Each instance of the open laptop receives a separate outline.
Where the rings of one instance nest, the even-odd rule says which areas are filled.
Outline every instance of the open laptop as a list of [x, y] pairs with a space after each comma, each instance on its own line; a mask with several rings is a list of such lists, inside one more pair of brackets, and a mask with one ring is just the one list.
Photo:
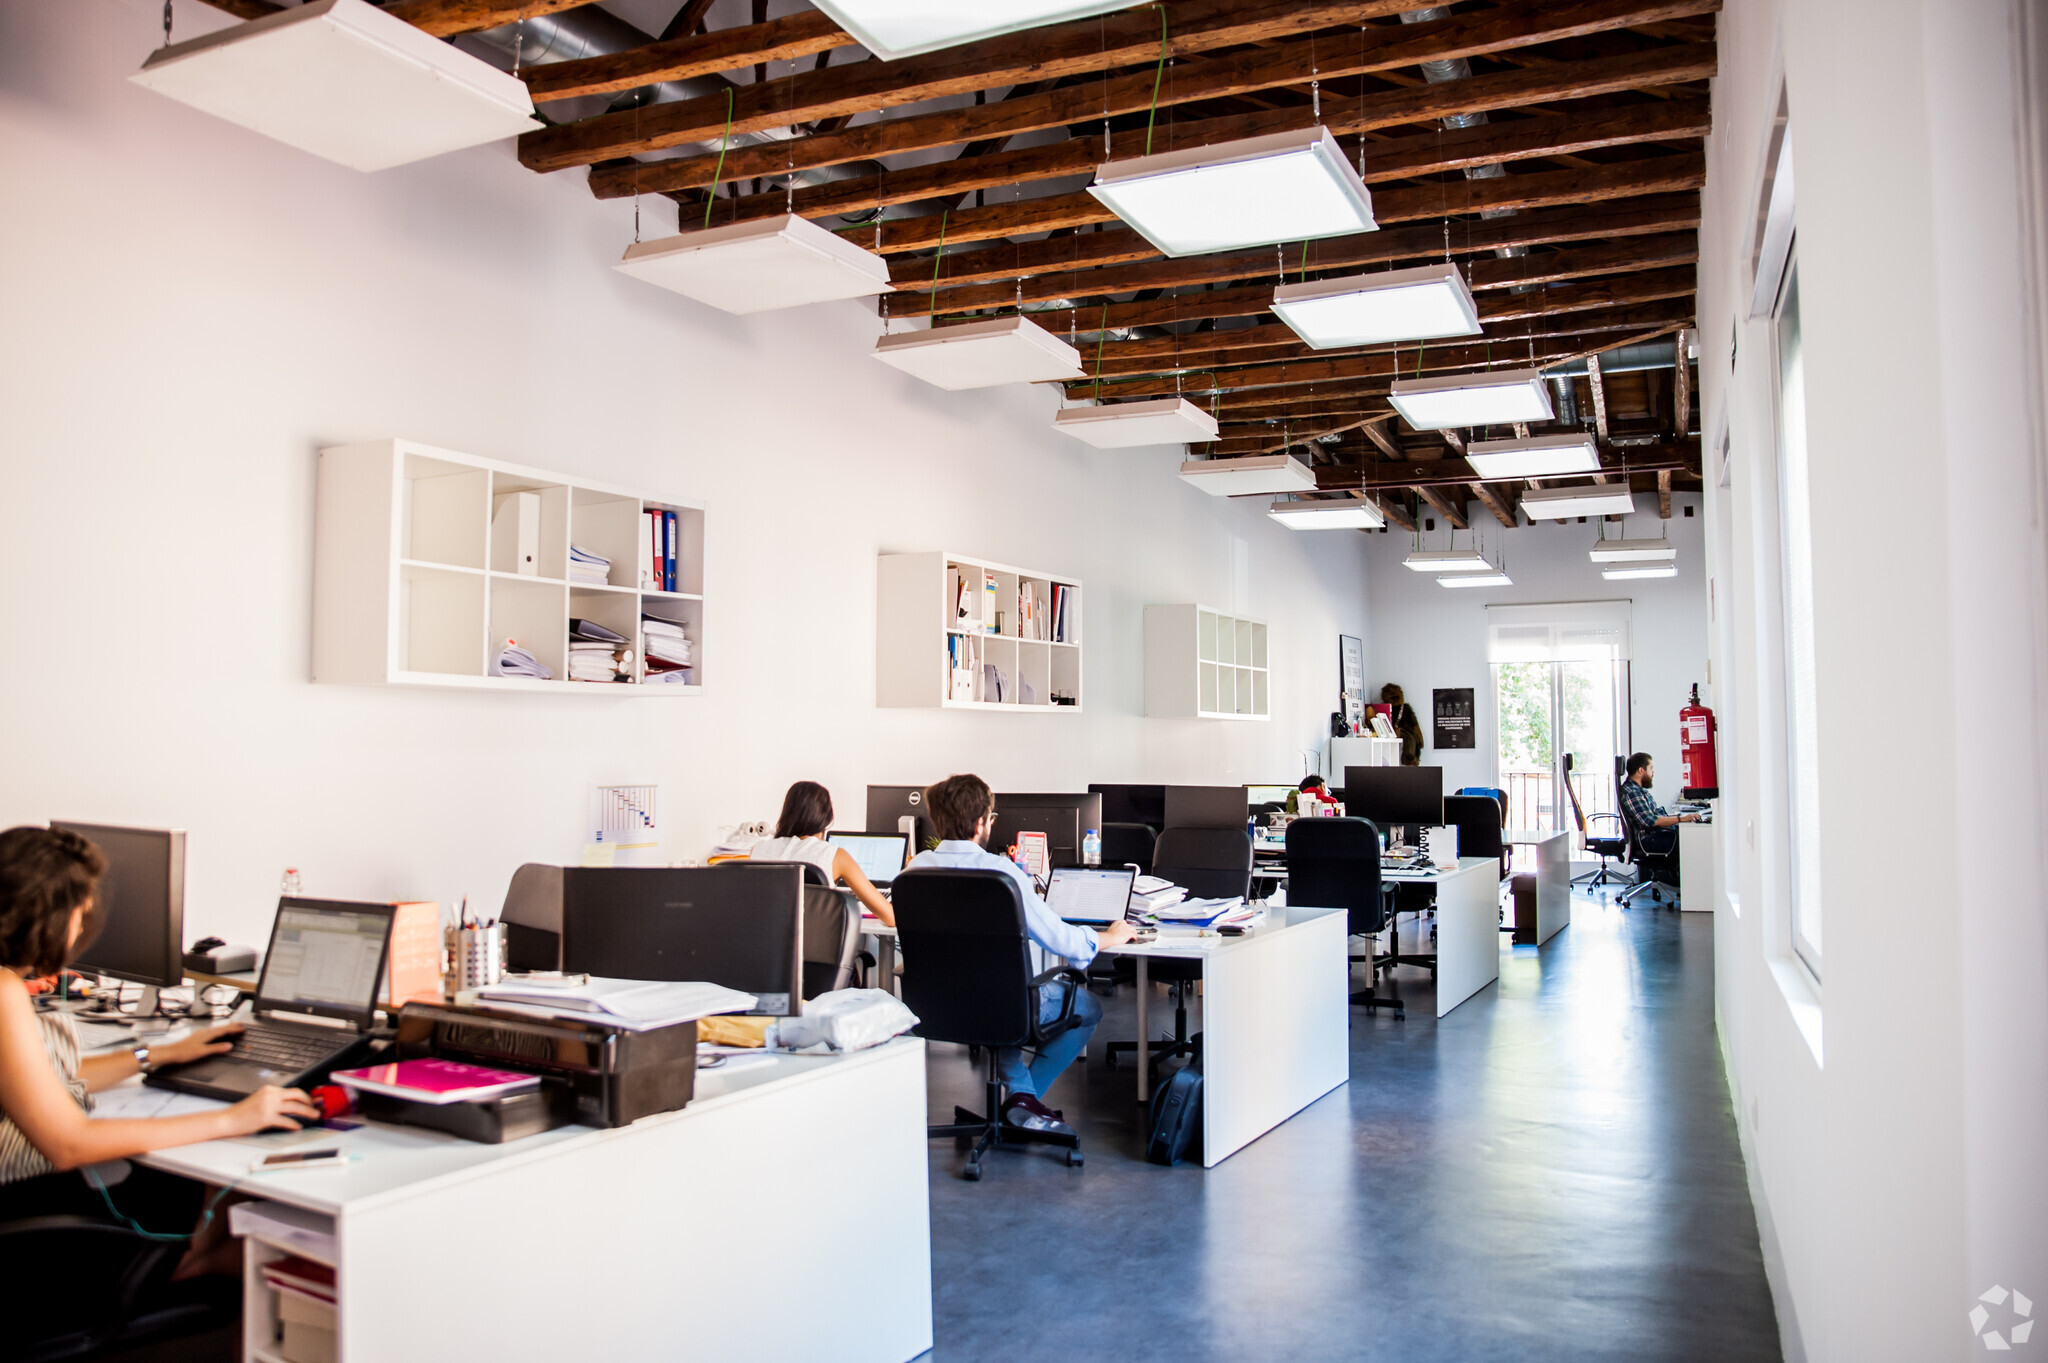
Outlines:
[[1113, 868], [1055, 867], [1051, 873], [1044, 901], [1055, 915], [1070, 923], [1093, 926], [1110, 924], [1126, 917], [1130, 904], [1137, 872], [1132, 866]]
[[281, 898], [254, 1002], [254, 1013], [230, 1052], [152, 1074], [150, 1085], [234, 1101], [267, 1084], [297, 1088], [337, 1061], [369, 1035], [386, 970], [395, 905]]
[[879, 888], [887, 888], [906, 863], [909, 837], [899, 832], [853, 832], [833, 831], [828, 834], [828, 841], [833, 847], [846, 849], [869, 880]]

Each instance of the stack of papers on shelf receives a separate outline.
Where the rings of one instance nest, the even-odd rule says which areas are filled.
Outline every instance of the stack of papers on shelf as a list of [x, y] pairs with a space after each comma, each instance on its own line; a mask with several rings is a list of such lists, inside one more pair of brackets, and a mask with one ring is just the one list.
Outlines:
[[261, 1271], [265, 1285], [287, 1293], [331, 1306], [337, 1303], [336, 1276], [332, 1268], [298, 1256], [288, 1256], [264, 1265]]
[[634, 655], [628, 641], [621, 635], [593, 621], [572, 618], [568, 662], [568, 678], [574, 681], [611, 683], [633, 681]]
[[586, 584], [607, 584], [611, 561], [582, 547], [571, 544], [569, 552], [568, 574], [570, 582]]
[[582, 987], [568, 989], [547, 985], [529, 985], [511, 982], [478, 989], [477, 1000], [484, 1005], [561, 1018], [586, 1018], [631, 1030], [649, 1030], [720, 1013], [751, 1011], [758, 1004], [755, 996], [707, 982], [646, 981], [593, 977]]
[[642, 614], [643, 647], [648, 681], [688, 683], [688, 672], [693, 663], [692, 645], [681, 624], [670, 620]]
[[517, 644], [515, 640], [508, 639], [504, 648], [492, 662], [493, 675], [506, 676], [527, 676], [545, 680], [553, 677], [552, 671], [538, 660], [532, 652]]

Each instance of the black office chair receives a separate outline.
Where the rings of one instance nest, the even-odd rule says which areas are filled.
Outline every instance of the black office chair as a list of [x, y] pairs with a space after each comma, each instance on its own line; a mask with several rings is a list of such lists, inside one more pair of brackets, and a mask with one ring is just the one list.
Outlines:
[[[857, 966], [873, 967], [874, 961], [860, 950], [863, 915], [852, 891], [835, 886], [820, 867], [810, 862], [790, 862], [802, 867], [804, 902], [802, 932], [802, 988], [805, 1001], [831, 991], [851, 987], [856, 981]], [[754, 859], [740, 859], [719, 865], [746, 866]], [[775, 860], [765, 858], [752, 864], [762, 864]]]
[[[1589, 816], [1585, 814], [1573, 778], [1573, 755], [1568, 752], [1564, 755], [1564, 778], [1576, 825], [1585, 849], [1600, 858], [1597, 870], [1573, 878], [1571, 884], [1587, 882], [1589, 887], [1607, 885], [1610, 881], [1609, 860], [1625, 858], [1628, 842], [1625, 824], [1619, 814], [1601, 812]], [[1610, 820], [1617, 825], [1618, 835], [1596, 836], [1590, 831], [1590, 823], [1602, 819]]]
[[[1617, 903], [1625, 908], [1637, 897], [1647, 891], [1655, 902], [1663, 902], [1662, 886], [1678, 887], [1680, 871], [1676, 829], [1671, 830], [1671, 847], [1661, 852], [1650, 850], [1643, 845], [1639, 830], [1628, 826], [1626, 859], [1636, 867], [1636, 881], [1618, 897]], [[1675, 895], [1670, 906], [1676, 909], [1678, 900]]]
[[[1086, 982], [1080, 972], [1063, 966], [1033, 977], [1031, 947], [1026, 931], [1023, 903], [1015, 881], [1001, 871], [924, 867], [903, 871], [893, 883], [892, 898], [900, 943], [917, 966], [903, 975], [904, 1002], [921, 1019], [915, 1032], [924, 1038], [978, 1047], [985, 1051], [987, 1116], [955, 1106], [955, 1123], [928, 1127], [928, 1137], [972, 1138], [974, 1143], [962, 1176], [973, 1182], [981, 1177], [981, 1160], [986, 1151], [1037, 1143], [1065, 1148], [1069, 1166], [1083, 1165], [1078, 1137], [1005, 1126], [1000, 1117], [1005, 1094], [996, 1073], [996, 1048], [1040, 1046], [1073, 1025], [1073, 1005]], [[1061, 979], [1070, 984], [1063, 1013], [1049, 1024], [1039, 1022], [1039, 990]]]
[[[1153, 875], [1184, 887], [1191, 898], [1228, 898], [1249, 896], [1254, 851], [1250, 835], [1243, 827], [1210, 828], [1170, 827], [1160, 833], [1155, 843]], [[1152, 1046], [1147, 1062], [1154, 1072], [1164, 1061], [1184, 1055], [1199, 1063], [1201, 1034], [1188, 1032], [1187, 1002], [1201, 976], [1201, 963], [1197, 960], [1156, 957], [1147, 963], [1150, 980], [1167, 984], [1175, 1007], [1175, 1026], [1172, 1038]], [[1136, 1053], [1137, 1042], [1111, 1042], [1105, 1047], [1106, 1061], [1113, 1066], [1119, 1053]]]
[[[122, 1226], [79, 1215], [50, 1215], [0, 1222], [0, 1279], [20, 1309], [11, 1313], [0, 1357], [18, 1363], [81, 1358], [153, 1343], [186, 1340], [177, 1356], [196, 1360], [214, 1355], [197, 1351], [195, 1337], [240, 1323], [241, 1281], [216, 1276], [171, 1283], [170, 1277], [185, 1249], [182, 1242], [151, 1241]], [[226, 1360], [239, 1356], [238, 1338], [218, 1355]]]
[[1102, 866], [1109, 867], [1136, 865], [1141, 874], [1151, 875], [1156, 839], [1155, 830], [1149, 825], [1138, 823], [1105, 822], [1100, 829]]
[[1500, 805], [1490, 796], [1451, 795], [1443, 797], [1444, 821], [1458, 830], [1458, 852], [1460, 857], [1492, 856], [1500, 862], [1500, 878], [1505, 880], [1510, 870], [1508, 850], [1504, 838], [1504, 814]]
[[[1393, 924], [1393, 884], [1381, 880], [1379, 831], [1371, 821], [1356, 817], [1298, 818], [1287, 829], [1288, 886], [1287, 895], [1289, 906], [1342, 908], [1346, 910], [1348, 935], [1375, 937]], [[1367, 962], [1371, 971], [1368, 988], [1351, 994], [1351, 1003], [1364, 1005], [1371, 1013], [1385, 1006], [1405, 1020], [1405, 1004], [1400, 998], [1377, 995], [1378, 976], [1395, 962], [1392, 954], [1376, 955], [1350, 955], [1350, 963]]]

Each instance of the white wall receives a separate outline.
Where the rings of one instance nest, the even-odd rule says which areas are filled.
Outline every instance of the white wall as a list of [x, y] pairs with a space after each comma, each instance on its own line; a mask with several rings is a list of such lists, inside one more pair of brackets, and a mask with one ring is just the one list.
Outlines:
[[[0, 1], [0, 235], [0, 650], [0, 825], [60, 817], [191, 829], [188, 933], [261, 941], [285, 864], [323, 895], [498, 899], [516, 863], [576, 856], [588, 782], [659, 779], [672, 857], [701, 856], [721, 823], [774, 815], [789, 780], [818, 778], [857, 821], [866, 783], [922, 782], [972, 768], [1003, 789], [1080, 789], [1088, 780], [1285, 780], [1320, 742], [1338, 691], [1336, 634], [1366, 632], [1361, 536], [1296, 534], [1266, 523], [1261, 505], [1217, 500], [1179, 484], [1176, 449], [1096, 453], [1049, 430], [1057, 395], [1045, 388], [942, 394], [867, 358], [880, 324], [857, 303], [735, 320], [611, 271], [631, 235], [631, 202], [597, 203], [576, 171], [544, 179], [518, 167], [507, 144], [364, 177], [156, 97], [125, 80], [160, 40], [155, 0]], [[534, 697], [315, 686], [309, 680], [313, 468], [319, 447], [393, 435], [710, 502], [705, 697]], [[875, 709], [873, 694], [876, 553], [939, 547], [1077, 576], [1086, 584], [1085, 713], [1024, 716]], [[1192, 598], [1272, 620], [1274, 719], [1260, 725], [1142, 718], [1141, 607]], [[217, 12], [180, 0], [180, 37], [225, 22]], [[669, 231], [673, 207], [649, 199], [646, 216]]]
[[[1701, 263], [1702, 396], [1706, 430], [1730, 433], [1729, 486], [1709, 485], [1707, 513], [1717, 599], [1716, 677], [1724, 677], [1726, 900], [1717, 913], [1717, 1015], [1789, 1358], [1845, 1363], [1982, 1357], [1966, 1317], [1978, 1294], [1996, 1283], [2037, 1296], [2048, 1281], [2048, 1188], [2039, 1157], [2048, 1136], [2048, 926], [2042, 910], [2041, 681], [2031, 665], [2041, 604], [2040, 429], [2031, 419], [2016, 177], [2013, 4], [1995, 0], [1734, 0], [1722, 12]], [[1775, 653], [1773, 358], [1768, 323], [1747, 320], [1759, 185], [1781, 78], [1794, 136], [1810, 459], [1825, 953], [1817, 983], [1789, 954], [1785, 886], [1782, 689]]]
[[[1493, 678], [1487, 659], [1487, 606], [1624, 599], [1632, 603], [1631, 743], [1655, 758], [1661, 799], [1671, 804], [1680, 784], [1677, 712], [1695, 682], [1702, 683], [1702, 700], [1713, 705], [1706, 683], [1707, 614], [1702, 519], [1684, 514], [1698, 496], [1676, 494], [1667, 533], [1677, 547], [1676, 578], [1608, 582], [1586, 555], [1599, 530], [1595, 523], [1547, 522], [1505, 530], [1476, 502], [1468, 507], [1490, 558], [1504, 551], [1513, 585], [1496, 589], [1446, 589], [1433, 576], [1400, 566], [1415, 544], [1411, 535], [1395, 529], [1368, 537], [1370, 635], [1367, 640], [1367, 699], [1376, 701], [1382, 683], [1399, 683], [1433, 743], [1432, 690], [1468, 686], [1475, 692], [1475, 747], [1470, 750], [1425, 750], [1423, 762], [1445, 767], [1445, 789], [1498, 784]], [[1660, 532], [1653, 498], [1642, 498], [1648, 509], [1625, 523], [1630, 537], [1655, 538]], [[1425, 535], [1425, 548], [1442, 549], [1449, 544], [1445, 523], [1438, 517], [1436, 531]], [[1472, 541], [1460, 532], [1460, 548]]]

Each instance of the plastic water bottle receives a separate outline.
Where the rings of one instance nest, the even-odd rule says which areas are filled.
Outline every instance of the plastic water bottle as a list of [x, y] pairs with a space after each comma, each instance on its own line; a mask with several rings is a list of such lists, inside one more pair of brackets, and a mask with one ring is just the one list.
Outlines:
[[301, 876], [299, 870], [295, 867], [287, 867], [281, 881], [280, 892], [283, 897], [299, 897], [301, 893]]
[[1101, 863], [1101, 841], [1097, 829], [1086, 829], [1082, 842], [1081, 858], [1084, 867], [1098, 867]]

